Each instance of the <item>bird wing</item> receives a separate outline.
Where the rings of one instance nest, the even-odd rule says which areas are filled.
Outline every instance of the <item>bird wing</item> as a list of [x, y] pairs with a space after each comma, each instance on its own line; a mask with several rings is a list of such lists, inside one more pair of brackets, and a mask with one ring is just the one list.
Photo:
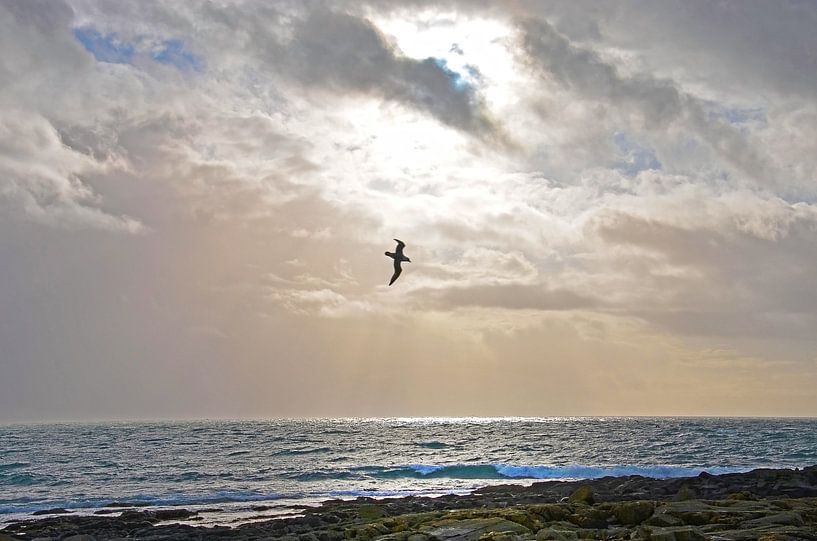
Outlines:
[[402, 256], [405, 243], [398, 239], [392, 239], [397, 242], [396, 253], [397, 256]]
[[400, 275], [402, 271], [401, 265], [399, 259], [395, 259], [394, 266], [394, 273], [391, 278], [389, 285], [390, 286], [395, 282]]

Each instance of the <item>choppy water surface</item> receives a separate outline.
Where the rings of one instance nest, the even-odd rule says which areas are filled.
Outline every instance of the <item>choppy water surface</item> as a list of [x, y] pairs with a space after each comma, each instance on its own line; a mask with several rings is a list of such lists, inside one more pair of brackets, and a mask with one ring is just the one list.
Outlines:
[[221, 509], [220, 522], [227, 515], [246, 516], [252, 506], [318, 502], [329, 497], [376, 496], [462, 492], [489, 484], [639, 474], [656, 478], [751, 470], [757, 467], [800, 467], [817, 463], [817, 420], [769, 419], [577, 418], [539, 419], [370, 419], [78, 424], [0, 426], [0, 523], [37, 510], [61, 507], [90, 511], [117, 502]]

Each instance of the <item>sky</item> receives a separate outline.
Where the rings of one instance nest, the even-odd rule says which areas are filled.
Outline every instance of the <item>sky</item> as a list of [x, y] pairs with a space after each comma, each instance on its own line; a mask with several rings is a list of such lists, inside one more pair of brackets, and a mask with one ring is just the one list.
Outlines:
[[[817, 3], [810, 1], [437, 1], [203, 1], [0, 0], [0, 421], [344, 416], [817, 415], [817, 32]], [[390, 288], [392, 238], [406, 242], [404, 273]]]

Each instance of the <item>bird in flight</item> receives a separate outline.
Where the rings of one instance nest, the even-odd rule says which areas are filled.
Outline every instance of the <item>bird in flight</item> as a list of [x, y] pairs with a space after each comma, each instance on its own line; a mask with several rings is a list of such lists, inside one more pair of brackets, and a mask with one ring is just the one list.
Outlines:
[[398, 239], [394, 239], [397, 243], [395, 253], [389, 252], [385, 252], [385, 255], [393, 259], [394, 259], [394, 272], [389, 283], [389, 287], [395, 282], [400, 275], [402, 271], [401, 263], [404, 261], [407, 262], [411, 262], [411, 260], [403, 254], [403, 250], [405, 243]]

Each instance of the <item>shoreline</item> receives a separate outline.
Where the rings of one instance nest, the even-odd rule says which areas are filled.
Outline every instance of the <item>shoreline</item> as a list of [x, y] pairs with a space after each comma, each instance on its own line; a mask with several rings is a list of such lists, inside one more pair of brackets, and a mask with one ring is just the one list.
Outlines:
[[580, 481], [540, 481], [527, 486], [511, 484], [487, 486], [465, 495], [415, 496], [377, 499], [363, 496], [352, 500], [326, 500], [319, 507], [297, 509], [297, 516], [263, 516], [272, 507], [258, 506], [258, 518], [231, 527], [195, 525], [200, 513], [179, 507], [146, 510], [131, 506], [92, 515], [63, 514], [13, 522], [0, 530], [0, 539], [90, 541], [97, 539], [237, 539], [281, 539], [285, 541], [372, 541], [507, 541], [580, 539], [652, 539], [668, 541], [686, 539], [809, 539], [817, 540], [817, 465], [799, 469], [759, 469], [744, 473], [702, 474], [695, 477], [658, 479], [636, 476], [610, 477]]

